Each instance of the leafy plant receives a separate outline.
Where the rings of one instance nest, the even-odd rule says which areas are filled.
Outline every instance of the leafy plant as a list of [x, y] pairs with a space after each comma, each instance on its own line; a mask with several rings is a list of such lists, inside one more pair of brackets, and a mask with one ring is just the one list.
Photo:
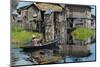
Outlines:
[[87, 39], [93, 35], [94, 31], [88, 28], [79, 27], [77, 28], [73, 31], [72, 31], [71, 35], [76, 39], [79, 39], [77, 40], [83, 41]]

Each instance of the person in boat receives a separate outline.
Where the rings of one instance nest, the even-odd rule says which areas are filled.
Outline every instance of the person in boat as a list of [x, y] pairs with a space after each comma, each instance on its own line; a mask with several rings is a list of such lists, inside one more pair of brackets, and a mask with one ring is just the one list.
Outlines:
[[37, 38], [34, 34], [32, 37], [32, 46], [41, 46], [41, 39]]

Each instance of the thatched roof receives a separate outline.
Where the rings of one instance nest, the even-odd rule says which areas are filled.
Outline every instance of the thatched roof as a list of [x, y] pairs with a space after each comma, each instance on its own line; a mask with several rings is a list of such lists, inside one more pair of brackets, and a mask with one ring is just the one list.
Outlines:
[[36, 3], [36, 5], [35, 3], [36, 7], [39, 7], [37, 8], [43, 11], [51, 10], [54, 11], [62, 11], [62, 7], [58, 5], [45, 3]]

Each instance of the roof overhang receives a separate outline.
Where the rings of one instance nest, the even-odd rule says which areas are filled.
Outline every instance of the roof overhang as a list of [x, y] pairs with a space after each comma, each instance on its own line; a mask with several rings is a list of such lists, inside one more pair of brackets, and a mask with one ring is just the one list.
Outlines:
[[60, 11], [60, 12], [64, 9], [60, 6], [55, 4], [43, 3], [38, 3], [34, 5], [36, 6], [36, 7], [42, 11], [46, 11], [50, 10], [55, 11]]

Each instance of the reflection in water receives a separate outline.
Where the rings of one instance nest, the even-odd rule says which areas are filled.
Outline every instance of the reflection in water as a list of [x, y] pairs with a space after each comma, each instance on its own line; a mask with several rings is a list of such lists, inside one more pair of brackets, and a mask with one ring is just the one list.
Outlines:
[[95, 43], [94, 43], [90, 45], [90, 49], [91, 55], [87, 57], [78, 58], [74, 57], [75, 58], [71, 57], [66, 57], [66, 62], [75, 62], [88, 61], [95, 61], [96, 60], [95, 57], [95, 46], [96, 48]]
[[[20, 48], [13, 48], [11, 54], [12, 52], [12, 60], [11, 58], [12, 62], [12, 65], [25, 65], [38, 64], [34, 59], [32, 61], [28, 60], [31, 58], [28, 56], [28, 53], [22, 52], [24, 51]], [[70, 62], [75, 62], [88, 61], [95, 61], [95, 46], [96, 48], [95, 44], [96, 43], [90, 45], [90, 49], [91, 55], [87, 57], [82, 57], [78, 58], [74, 57], [65, 57], [65, 58], [64, 62], [63, 60], [61, 60], [57, 63]], [[44, 50], [46, 51], [48, 50]], [[48, 53], [49, 52], [47, 52], [47, 53]], [[51, 53], [50, 52], [50, 54], [51, 54]]]
[[96, 54], [95, 50], [96, 48], [96, 44], [94, 43], [90, 45], [90, 52], [91, 52], [90, 56], [86, 57], [77, 57], [79, 58], [75, 57], [65, 57], [65, 59], [64, 60], [60, 60], [59, 63], [63, 63], [66, 62], [64, 63], [71, 62], [76, 62], [89, 61], [95, 61], [96, 59], [96, 55], [94, 54]]
[[23, 52], [22, 53], [22, 49], [18, 48], [14, 48], [14, 50], [13, 48], [11, 54], [12, 52], [12, 60], [11, 58], [12, 62], [12, 65], [26, 65], [37, 64], [35, 61], [35, 63], [30, 61], [29, 59], [30, 57], [26, 54]]

